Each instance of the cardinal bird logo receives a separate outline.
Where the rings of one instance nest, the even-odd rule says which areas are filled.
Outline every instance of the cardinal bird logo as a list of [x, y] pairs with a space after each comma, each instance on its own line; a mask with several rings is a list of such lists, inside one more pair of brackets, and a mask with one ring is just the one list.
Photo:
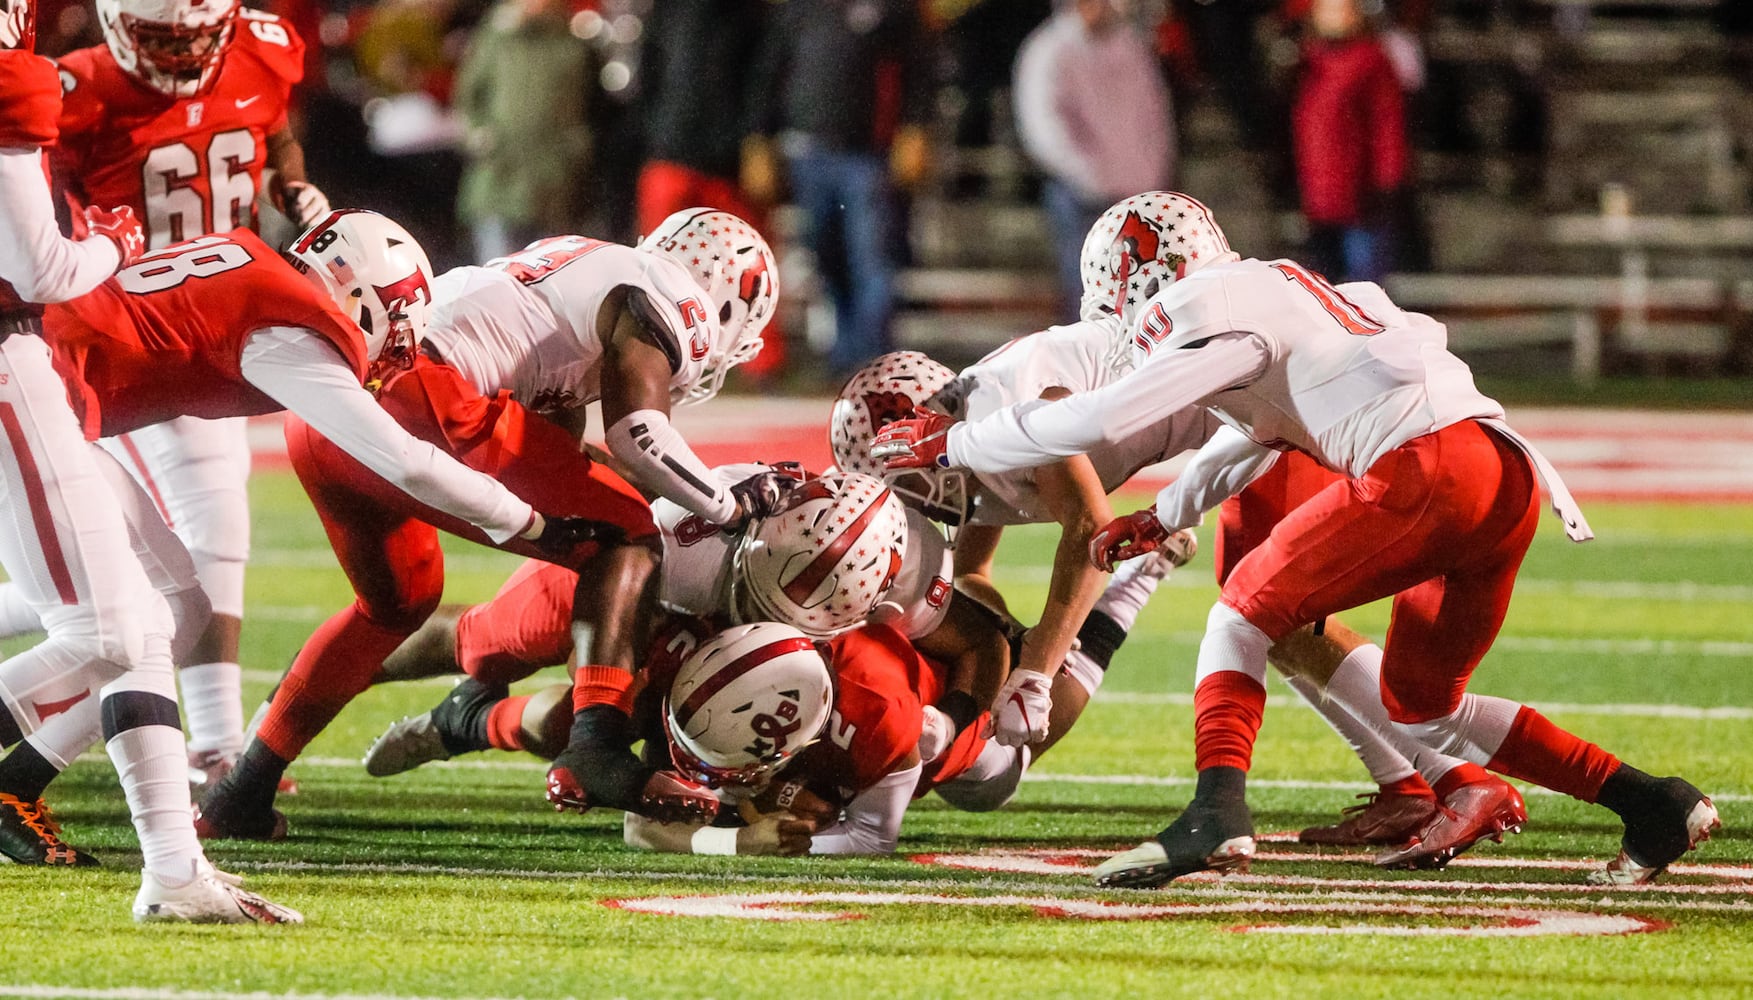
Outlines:
[[[1122, 314], [1132, 276], [1146, 264], [1158, 260], [1162, 250], [1162, 237], [1159, 230], [1135, 211], [1129, 211], [1123, 220], [1115, 239], [1116, 249], [1121, 257], [1116, 275], [1117, 285], [1114, 311]], [[1175, 261], [1179, 272], [1179, 259], [1172, 254], [1166, 259]]]

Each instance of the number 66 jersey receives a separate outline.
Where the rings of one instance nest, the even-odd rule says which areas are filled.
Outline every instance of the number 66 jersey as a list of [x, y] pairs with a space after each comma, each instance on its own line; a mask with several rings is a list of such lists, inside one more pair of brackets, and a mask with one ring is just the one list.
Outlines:
[[255, 202], [267, 153], [267, 138], [286, 129], [290, 88], [303, 77], [303, 44], [287, 23], [271, 14], [241, 9], [219, 70], [208, 90], [194, 97], [175, 98], [150, 89], [122, 70], [105, 44], [77, 50], [58, 59], [63, 93], [60, 142], [52, 160], [56, 175], [82, 203], [104, 207], [131, 206], [145, 225], [148, 249], [156, 249], [200, 235], [256, 226]]

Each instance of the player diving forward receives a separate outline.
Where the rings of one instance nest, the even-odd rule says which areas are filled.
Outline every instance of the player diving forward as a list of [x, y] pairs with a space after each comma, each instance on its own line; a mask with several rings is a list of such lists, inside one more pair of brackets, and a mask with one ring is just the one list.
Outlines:
[[1236, 566], [1212, 611], [1199, 653], [1195, 730], [1199, 780], [1194, 801], [1159, 837], [1100, 866], [1101, 884], [1154, 886], [1188, 873], [1243, 864], [1254, 850], [1244, 782], [1262, 711], [1267, 650], [1297, 628], [1349, 607], [1393, 595], [1396, 611], [1384, 647], [1380, 691], [1390, 720], [1420, 740], [1484, 766], [1611, 808], [1625, 823], [1622, 851], [1597, 877], [1605, 881], [1648, 881], [1720, 825], [1711, 802], [1682, 778], [1653, 778], [1556, 726], [1532, 709], [1486, 698], [1463, 707], [1466, 682], [1500, 628], [1516, 573], [1536, 526], [1543, 480], [1573, 541], [1593, 537], [1580, 511], [1547, 461], [1502, 421], [1502, 407], [1476, 390], [1466, 365], [1446, 351], [1442, 325], [1397, 308], [1378, 287], [1363, 282], [1337, 289], [1292, 261], [1236, 258], [1203, 204], [1165, 191], [1143, 212], [1122, 202], [1091, 231], [1111, 263], [1110, 307], [1122, 318], [1136, 370], [1106, 388], [1051, 403], [1021, 403], [971, 425], [933, 416], [891, 424], [872, 449], [895, 467], [942, 466], [1002, 471], [1085, 451], [1193, 407], [1207, 406], [1237, 432], [1213, 439], [1153, 509], [1114, 521], [1091, 544], [1098, 565], [1147, 551], [1252, 480], [1280, 450], [1299, 450], [1345, 477], [1293, 511]]
[[[720, 485], [668, 422], [672, 403], [705, 401], [717, 393], [729, 369], [755, 355], [777, 300], [776, 268], [764, 239], [744, 222], [726, 213], [696, 208], [670, 217], [636, 248], [575, 236], [553, 237], [485, 267], [456, 268], [435, 280], [432, 318], [410, 370], [384, 382], [378, 401], [408, 431], [556, 509], [585, 514], [614, 530], [581, 550], [549, 554], [567, 574], [559, 629], [582, 636], [575, 679], [581, 696], [604, 691], [618, 701], [642, 655], [654, 594], [648, 584], [658, 563], [656, 532], [647, 503], [619, 474], [582, 454], [578, 439], [589, 403], [602, 401], [610, 451], [636, 480], [695, 516], [732, 524], [769, 512], [785, 482], [762, 469]], [[305, 423], [294, 418], [286, 426], [289, 454], [356, 592], [354, 603], [318, 628], [269, 702], [265, 720], [237, 769], [203, 798], [203, 835], [255, 838], [281, 837], [285, 822], [273, 808], [276, 784], [287, 765], [372, 679], [382, 661], [430, 617], [442, 593], [443, 565], [437, 528], [491, 544], [466, 524], [407, 498]], [[512, 543], [511, 551], [541, 555]]]

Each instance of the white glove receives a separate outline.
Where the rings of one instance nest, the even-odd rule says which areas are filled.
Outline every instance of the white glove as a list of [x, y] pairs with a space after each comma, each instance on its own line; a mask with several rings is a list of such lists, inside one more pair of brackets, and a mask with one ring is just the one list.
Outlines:
[[1017, 747], [1042, 742], [1048, 736], [1052, 678], [1040, 672], [1026, 669], [1014, 669], [997, 695], [993, 704], [990, 738], [1002, 746]]
[[286, 216], [301, 227], [308, 227], [326, 216], [331, 210], [329, 201], [320, 189], [307, 182], [289, 182], [282, 188], [282, 200]]
[[935, 707], [927, 705], [923, 709], [923, 722], [922, 731], [918, 744], [918, 750], [922, 763], [929, 764], [935, 761], [950, 747], [956, 736], [955, 723], [948, 715]]

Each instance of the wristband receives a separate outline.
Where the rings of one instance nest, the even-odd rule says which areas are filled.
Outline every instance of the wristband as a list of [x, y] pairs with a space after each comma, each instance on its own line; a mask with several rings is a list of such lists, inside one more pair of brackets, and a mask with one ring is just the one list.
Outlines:
[[737, 829], [720, 827], [707, 826], [701, 828], [693, 833], [690, 841], [691, 852], [697, 855], [712, 855], [729, 856], [737, 854]]

